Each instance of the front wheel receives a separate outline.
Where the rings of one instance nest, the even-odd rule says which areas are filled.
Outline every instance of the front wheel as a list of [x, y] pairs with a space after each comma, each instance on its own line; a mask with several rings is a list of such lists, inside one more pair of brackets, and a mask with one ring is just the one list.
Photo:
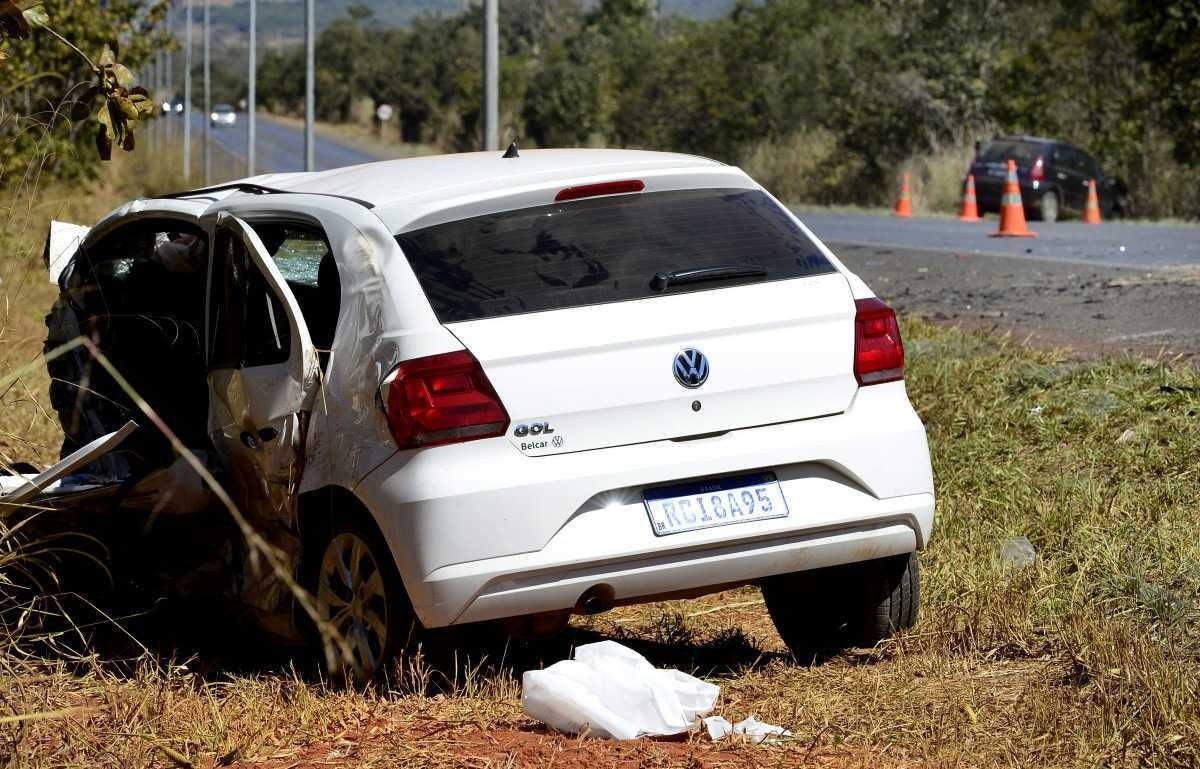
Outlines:
[[918, 619], [920, 596], [920, 576], [917, 553], [769, 577], [762, 586], [766, 607], [782, 639], [798, 659], [811, 660], [851, 646], [871, 646], [901, 630], [913, 627]]
[[389, 660], [404, 650], [413, 638], [418, 626], [390, 551], [375, 531], [353, 517], [335, 521], [316, 562], [315, 585], [311, 585], [318, 617], [322, 620], [326, 632], [318, 634], [332, 671], [361, 683], [378, 675]]

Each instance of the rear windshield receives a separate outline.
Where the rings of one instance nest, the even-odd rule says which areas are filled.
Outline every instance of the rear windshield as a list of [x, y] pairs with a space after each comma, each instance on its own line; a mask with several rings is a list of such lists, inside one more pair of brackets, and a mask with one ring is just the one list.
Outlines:
[[999, 140], [990, 142], [980, 152], [979, 161], [984, 162], [1004, 162], [1011, 158], [1015, 160], [1020, 165], [1030, 165], [1040, 156], [1044, 154], [1044, 149], [1042, 145], [1036, 143], [1024, 141]]
[[746, 267], [757, 274], [719, 280], [671, 285], [665, 293], [673, 294], [829, 273], [835, 270], [817, 247], [778, 205], [759, 190], [704, 189], [610, 196], [517, 210], [447, 223], [398, 235], [397, 241], [410, 262], [438, 318], [444, 323], [660, 296], [650, 285], [657, 273], [728, 266]]

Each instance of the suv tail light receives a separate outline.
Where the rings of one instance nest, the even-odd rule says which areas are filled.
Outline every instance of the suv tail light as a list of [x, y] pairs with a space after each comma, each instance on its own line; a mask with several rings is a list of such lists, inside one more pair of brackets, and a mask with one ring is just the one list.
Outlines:
[[856, 300], [854, 372], [858, 383], [863, 386], [899, 380], [904, 377], [904, 350], [896, 317], [894, 311], [878, 298]]
[[464, 350], [406, 361], [398, 366], [383, 382], [380, 389], [390, 430], [398, 446], [403, 449], [439, 445], [504, 435], [511, 420], [479, 363], [470, 352]]
[[1039, 156], [1032, 165], [1030, 175], [1031, 180], [1038, 181], [1042, 181], [1044, 178], [1044, 157]]

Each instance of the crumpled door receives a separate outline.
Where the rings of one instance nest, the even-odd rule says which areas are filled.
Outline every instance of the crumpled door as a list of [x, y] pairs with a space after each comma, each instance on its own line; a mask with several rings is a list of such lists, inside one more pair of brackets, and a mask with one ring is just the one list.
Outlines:
[[[296, 522], [297, 493], [304, 465], [308, 418], [319, 375], [316, 354], [296, 301], [256, 233], [244, 222], [224, 212], [205, 220], [210, 244], [210, 271], [207, 312], [207, 349], [210, 398], [209, 423], [210, 437], [226, 471], [228, 489], [243, 515], [273, 545], [296, 563], [300, 545]], [[270, 613], [282, 607], [288, 597], [284, 586], [270, 574], [266, 564], [251, 555], [241, 579], [243, 598], [254, 607]]]

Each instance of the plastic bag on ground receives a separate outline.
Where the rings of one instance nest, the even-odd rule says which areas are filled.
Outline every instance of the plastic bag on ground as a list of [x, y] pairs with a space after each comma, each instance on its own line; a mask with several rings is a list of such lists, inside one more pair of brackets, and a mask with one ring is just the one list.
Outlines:
[[522, 704], [526, 714], [559, 731], [571, 734], [587, 733], [600, 738], [621, 739], [679, 734], [695, 728], [700, 717], [712, 710], [719, 694], [719, 687], [676, 670], [655, 668], [641, 655], [613, 640], [577, 647], [574, 659], [558, 662], [542, 670], [528, 671], [523, 674]]
[[753, 743], [759, 743], [772, 738], [793, 736], [790, 731], [782, 727], [762, 722], [751, 716], [736, 724], [732, 724], [725, 718], [718, 716], [705, 718], [703, 722], [712, 741], [718, 741], [730, 735], [743, 735], [749, 738]]

